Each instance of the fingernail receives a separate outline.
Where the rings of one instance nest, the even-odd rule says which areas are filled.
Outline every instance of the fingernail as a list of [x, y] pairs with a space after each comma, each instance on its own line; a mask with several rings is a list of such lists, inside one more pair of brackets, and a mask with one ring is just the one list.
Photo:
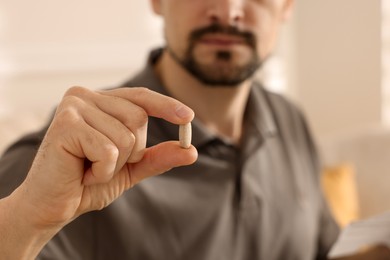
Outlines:
[[179, 106], [181, 107], [178, 107], [176, 111], [176, 115], [181, 118], [186, 119], [192, 116], [193, 114], [193, 112], [188, 108], [184, 106]]

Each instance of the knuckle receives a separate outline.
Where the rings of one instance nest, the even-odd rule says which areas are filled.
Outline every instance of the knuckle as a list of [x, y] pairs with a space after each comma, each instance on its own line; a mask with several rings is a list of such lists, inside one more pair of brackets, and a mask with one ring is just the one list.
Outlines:
[[106, 162], [107, 160], [107, 163], [116, 163], [116, 162], [118, 159], [119, 155], [119, 151], [115, 146], [111, 145], [106, 145], [101, 147], [101, 152], [103, 159], [104, 157]]
[[144, 109], [140, 108], [135, 110], [134, 117], [136, 125], [141, 126], [146, 125], [148, 121], [148, 115]]
[[147, 95], [152, 91], [146, 87], [137, 87], [133, 88], [133, 89], [137, 95]]
[[70, 96], [77, 95], [75, 94], [82, 92], [83, 90], [84, 92], [83, 87], [79, 86], [74, 86], [70, 87], [65, 93], [65, 96]]
[[78, 96], [80, 97], [86, 95], [91, 91], [87, 89], [87, 88], [79, 86], [72, 86], [74, 87], [70, 87], [65, 93], [65, 96]]
[[59, 105], [56, 112], [54, 119], [55, 122], [61, 126], [72, 125], [78, 121], [81, 117], [79, 111], [83, 105], [83, 103], [79, 98], [72, 96], [66, 96]]
[[123, 134], [119, 140], [117, 146], [118, 144], [118, 147], [126, 149], [132, 149], [136, 141], [136, 138], [134, 134], [130, 132]]
[[61, 109], [56, 115], [53, 121], [53, 126], [63, 130], [65, 131], [71, 127], [73, 127], [80, 119], [80, 118], [75, 108], [71, 107], [66, 107], [68, 108]]
[[147, 117], [149, 117], [146, 111], [143, 109], [139, 107], [134, 107], [131, 112], [131, 116], [128, 117], [126, 122], [123, 123], [127, 126], [127, 127], [131, 129], [135, 127], [136, 128], [138, 128], [147, 125], [149, 118]]
[[78, 97], [74, 95], [65, 95], [61, 103], [61, 106], [66, 106], [64, 107], [71, 106], [77, 106], [82, 103], [82, 100]]
[[141, 100], [143, 99], [147, 99], [151, 94], [153, 92], [149, 89], [145, 87], [134, 87], [133, 89], [132, 87], [132, 92], [131, 94], [133, 98]]

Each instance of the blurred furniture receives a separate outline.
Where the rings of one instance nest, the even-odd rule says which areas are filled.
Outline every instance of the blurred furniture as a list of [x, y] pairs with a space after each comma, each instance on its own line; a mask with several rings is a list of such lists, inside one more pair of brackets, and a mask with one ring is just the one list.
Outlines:
[[334, 213], [340, 224], [344, 225], [357, 218], [367, 218], [384, 212], [390, 210], [390, 128], [382, 126], [369, 126], [362, 128], [326, 137], [319, 140], [318, 145], [324, 167], [323, 181], [325, 193], [328, 193], [329, 202], [334, 209]]
[[344, 227], [353, 221], [360, 219], [360, 208], [357, 189], [355, 169], [351, 163], [340, 163], [340, 164], [329, 166], [324, 166], [321, 180], [323, 191], [334, 216], [340, 226]]

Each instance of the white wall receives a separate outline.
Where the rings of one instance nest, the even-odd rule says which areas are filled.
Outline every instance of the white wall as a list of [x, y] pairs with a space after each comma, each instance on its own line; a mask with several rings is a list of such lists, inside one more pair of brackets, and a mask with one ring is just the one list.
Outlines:
[[293, 23], [295, 52], [290, 65], [296, 78], [291, 82], [295, 91], [294, 95], [306, 111], [313, 129], [318, 137], [334, 134], [381, 123], [381, 111], [382, 107], [381, 86], [381, 0], [297, 0]]
[[149, 7], [149, 1], [114, 0], [109, 2], [96, 0], [64, 1], [42, 0], [27, 1], [19, 0], [1, 0], [0, 5], [0, 86], [0, 117], [10, 115], [14, 110], [37, 109], [56, 104], [66, 89], [74, 85], [81, 85], [93, 88], [99, 88], [115, 85], [129, 77], [137, 69], [142, 65], [149, 49], [161, 43], [160, 22], [159, 18], [153, 16]]
[[346, 162], [353, 165], [361, 217], [365, 218], [390, 210], [388, 201], [389, 193], [389, 144], [390, 129], [383, 126], [382, 118], [382, 109], [386, 100], [382, 95], [382, 70], [381, 62], [382, 48], [381, 29], [382, 25], [381, 6], [381, 0], [296, 0], [297, 4], [293, 22], [293, 33], [294, 53], [287, 62], [295, 78], [290, 81], [294, 91], [294, 97], [304, 109], [306, 113], [317, 140], [324, 164], [330, 166], [339, 165]]

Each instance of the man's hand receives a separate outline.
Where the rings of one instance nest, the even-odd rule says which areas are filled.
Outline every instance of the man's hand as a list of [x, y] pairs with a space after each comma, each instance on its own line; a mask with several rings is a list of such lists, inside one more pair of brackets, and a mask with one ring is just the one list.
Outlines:
[[147, 128], [148, 116], [158, 117], [166, 120], [174, 124], [184, 124], [190, 122], [194, 116], [193, 111], [175, 99], [162, 95], [144, 88], [132, 88], [95, 92], [79, 87], [75, 87], [68, 90], [59, 106], [51, 124], [34, 161], [31, 169], [25, 181], [18, 189], [19, 198], [23, 198], [24, 204], [30, 210], [32, 218], [38, 225], [47, 226], [63, 226], [83, 213], [104, 208], [124, 192], [145, 178], [162, 173], [174, 167], [191, 164], [196, 161], [197, 155], [196, 149], [192, 146], [188, 149], [180, 148], [178, 141], [165, 142], [146, 149]]

